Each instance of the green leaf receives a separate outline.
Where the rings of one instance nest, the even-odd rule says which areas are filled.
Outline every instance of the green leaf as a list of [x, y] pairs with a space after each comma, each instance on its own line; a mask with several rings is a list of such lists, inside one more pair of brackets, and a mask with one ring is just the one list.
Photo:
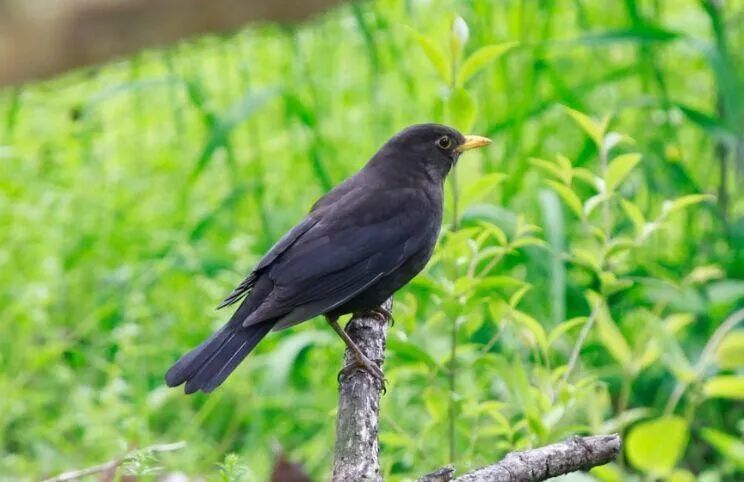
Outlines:
[[457, 88], [450, 95], [448, 103], [451, 123], [460, 130], [464, 132], [469, 132], [472, 128], [475, 122], [477, 112], [476, 105], [471, 95], [465, 89]]
[[662, 477], [668, 475], [681, 459], [687, 445], [689, 437], [689, 427], [683, 418], [675, 416], [664, 416], [659, 418], [639, 423], [631, 428], [626, 439], [626, 451], [628, 458], [632, 465], [653, 477]]
[[579, 198], [570, 188], [558, 182], [550, 180], [545, 181], [561, 198], [577, 217], [583, 220], [583, 213], [581, 200]]
[[214, 124], [211, 129], [209, 136], [196, 162], [195, 168], [192, 173], [192, 179], [197, 177], [208, 164], [217, 150], [227, 145], [230, 134], [236, 126], [248, 118], [255, 112], [267, 103], [271, 99], [277, 95], [276, 89], [268, 89], [256, 92], [250, 89], [247, 93], [226, 112], [218, 119], [214, 120]]
[[521, 300], [524, 296], [532, 287], [529, 283], [520, 288], [511, 295], [509, 299], [509, 306], [512, 308], [516, 308], [519, 304]]
[[573, 169], [572, 173], [574, 177], [583, 181], [589, 185], [596, 190], [598, 191], [601, 180], [591, 171], [586, 168], [582, 167], [578, 167]]
[[633, 224], [636, 236], [639, 237], [642, 235], [643, 231], [646, 221], [641, 211], [631, 200], [621, 199], [621, 205], [623, 209], [626, 214], [630, 219]]
[[622, 469], [612, 462], [603, 466], [595, 467], [590, 470], [590, 474], [592, 475], [601, 482], [623, 482], [625, 479], [625, 474]]
[[270, 356], [270, 365], [272, 369], [271, 385], [279, 387], [286, 386], [289, 378], [293, 370], [296, 370], [298, 358], [301, 352], [314, 345], [318, 345], [327, 344], [331, 338], [324, 336], [318, 332], [307, 331], [303, 332], [297, 332], [283, 339], [278, 350], [272, 352]]
[[505, 246], [508, 242], [507, 237], [503, 230], [494, 224], [489, 222], [482, 221], [478, 223], [493, 237], [494, 237], [500, 246]]
[[557, 162], [560, 167], [562, 178], [567, 185], [571, 183], [573, 175], [573, 168], [570, 160], [565, 156], [559, 153], [556, 157]]
[[677, 211], [692, 205], [706, 201], [715, 200], [714, 196], [707, 194], [694, 194], [692, 195], [686, 195], [671, 201], [665, 201], [662, 206], [662, 216], [667, 216]]
[[695, 320], [695, 316], [690, 313], [675, 313], [671, 314], [664, 319], [664, 327], [669, 333], [674, 335], [678, 333], [690, 324]]
[[704, 395], [709, 398], [722, 398], [740, 400], [744, 400], [744, 376], [732, 375], [722, 375], [712, 377], [704, 383], [703, 390]]
[[600, 340], [610, 353], [615, 360], [629, 372], [633, 362], [633, 356], [630, 347], [622, 334], [615, 324], [611, 317], [605, 302], [597, 295], [592, 296], [591, 304], [596, 306], [596, 302], [602, 304], [596, 309], [599, 310], [597, 316], [597, 333]]
[[461, 87], [477, 73], [508, 51], [516, 46], [518, 42], [505, 42], [505, 43], [489, 45], [480, 48], [470, 55], [462, 64], [458, 72], [456, 86]]
[[712, 446], [726, 458], [734, 463], [740, 470], [744, 470], [744, 441], [720, 431], [710, 428], [703, 428], [699, 431], [702, 438]]
[[715, 356], [718, 366], [723, 369], [736, 369], [744, 367], [744, 330], [736, 330], [727, 334], [716, 349]]
[[409, 27], [408, 30], [422, 49], [432, 65], [439, 75], [441, 80], [446, 84], [449, 85], [451, 81], [451, 73], [446, 58], [442, 52], [430, 38]]
[[509, 276], [488, 276], [478, 282], [477, 287], [480, 290], [489, 290], [501, 288], [518, 288], [527, 284], [523, 281]]
[[548, 337], [548, 345], [552, 345], [554, 343], [562, 336], [577, 327], [583, 325], [588, 321], [588, 317], [583, 316], [581, 317], [576, 317], [558, 324], [551, 331]]
[[597, 325], [597, 333], [601, 342], [617, 362], [624, 367], [628, 368], [633, 360], [633, 355], [630, 350], [628, 343], [612, 321], [608, 316], [600, 316]]
[[572, 118], [594, 142], [598, 149], [600, 149], [602, 145], [605, 129], [610, 119], [606, 118], [601, 121], [597, 121], [583, 113], [564, 106], [567, 112]]
[[474, 182], [470, 184], [464, 189], [460, 199], [462, 207], [466, 207], [476, 202], [482, 201], [487, 196], [491, 194], [496, 188], [500, 184], [506, 179], [506, 175], [501, 173], [491, 173], [480, 177]]
[[447, 397], [440, 388], [431, 386], [425, 390], [422, 395], [426, 409], [429, 414], [434, 421], [442, 420], [446, 417], [447, 411]]
[[612, 271], [601, 271], [599, 275], [601, 286], [601, 292], [606, 296], [608, 296], [633, 286], [633, 281], [629, 279], [620, 279]]
[[685, 282], [692, 284], [704, 284], [714, 280], [724, 278], [726, 273], [718, 264], [709, 264], [695, 267], [689, 275], [685, 277]]
[[626, 153], [618, 156], [611, 161], [608, 166], [605, 178], [606, 188], [606, 192], [613, 192], [615, 189], [638, 163], [641, 159], [641, 155], [636, 153]]
[[670, 473], [665, 482], [695, 482], [696, 480], [694, 474], [687, 470], [681, 469], [675, 469]]
[[513, 310], [511, 315], [515, 322], [516, 322], [524, 327], [533, 335], [538, 346], [544, 355], [547, 356], [548, 350], [548, 345], [546, 332], [540, 323], [536, 319], [525, 313], [517, 310]]
[[517, 220], [516, 232], [516, 236], [520, 237], [524, 235], [540, 232], [542, 230], [539, 226], [525, 222], [523, 217], [519, 216]]
[[682, 104], [677, 104], [677, 106], [687, 118], [690, 121], [708, 134], [717, 139], [727, 143], [736, 141], [737, 137], [726, 125], [723, 120], [716, 116], [712, 116], [703, 112]]
[[605, 256], [610, 262], [614, 258], [625, 254], [631, 249], [635, 246], [635, 242], [631, 239], [625, 236], [617, 236], [609, 241], [605, 248]]
[[607, 199], [607, 193], [602, 192], [589, 198], [585, 202], [583, 208], [583, 212], [585, 216], [590, 216], [594, 209], [600, 205], [600, 203]]
[[416, 344], [399, 337], [389, 337], [387, 342], [390, 353], [404, 361], [410, 363], [422, 363], [431, 368], [437, 367], [437, 362], [425, 351]]
[[636, 354], [635, 358], [638, 371], [640, 371], [650, 366], [658, 360], [661, 356], [661, 349], [658, 342], [654, 339], [646, 340], [646, 343], [643, 349], [642, 353]]
[[561, 169], [558, 165], [552, 162], [545, 160], [533, 157], [528, 159], [531, 164], [542, 169], [546, 171], [565, 183], [566, 183], [565, 179], [564, 174]]
[[404, 448], [408, 449], [416, 446], [417, 444], [416, 440], [401, 432], [381, 431], [379, 435], [380, 442], [384, 447], [385, 449]]
[[574, 262], [590, 269], [598, 274], [601, 270], [598, 250], [592, 250], [580, 248], [574, 248], [571, 252], [571, 257]]
[[516, 249], [527, 246], [535, 246], [546, 247], [547, 243], [543, 240], [535, 237], [522, 237], [512, 242], [510, 245], [511, 249]]
[[744, 280], [726, 279], [710, 283], [707, 288], [707, 295], [712, 304], [721, 304], [734, 303], [744, 298]]
[[604, 140], [604, 148], [605, 152], [609, 153], [612, 149], [622, 142], [625, 142], [630, 144], [634, 144], [636, 142], [631, 138], [616, 132], [610, 132], [605, 135]]
[[603, 32], [591, 34], [578, 39], [577, 42], [592, 45], [599, 45], [608, 43], [625, 42], [650, 43], [651, 42], [667, 42], [675, 40], [683, 36], [683, 34], [679, 32], [662, 28], [662, 27], [648, 23], [639, 25], [626, 29], [610, 30]]

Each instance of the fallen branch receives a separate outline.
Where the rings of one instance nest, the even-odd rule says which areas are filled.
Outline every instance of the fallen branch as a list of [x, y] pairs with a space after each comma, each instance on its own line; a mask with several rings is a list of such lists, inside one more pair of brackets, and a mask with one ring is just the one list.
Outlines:
[[618, 434], [596, 436], [574, 437], [562, 442], [535, 449], [510, 453], [499, 463], [480, 468], [453, 479], [454, 470], [451, 466], [420, 478], [418, 482], [537, 482], [568, 473], [583, 470], [608, 463], [620, 453], [621, 440]]
[[185, 441], [175, 442], [175, 443], [151, 445], [142, 449], [136, 449], [123, 456], [98, 465], [82, 469], [66, 472], [44, 480], [43, 482], [67, 482], [77, 480], [91, 475], [98, 474], [109, 475], [108, 479], [114, 480], [115, 471], [135, 454], [140, 453], [155, 453], [175, 451], [183, 448], [187, 445]]

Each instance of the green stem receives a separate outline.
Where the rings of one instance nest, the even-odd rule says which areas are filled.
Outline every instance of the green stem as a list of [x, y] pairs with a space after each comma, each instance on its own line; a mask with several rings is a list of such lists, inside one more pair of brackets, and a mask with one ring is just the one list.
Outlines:
[[450, 463], [455, 463], [456, 457], [456, 429], [455, 425], [456, 413], [455, 399], [456, 387], [456, 357], [457, 335], [457, 317], [455, 317], [451, 326], [451, 342], [450, 363], [448, 376], [449, 382], [449, 405], [448, 409], [449, 425], [449, 455]]
[[[610, 237], [611, 225], [612, 227], [610, 216], [610, 204], [609, 193], [606, 193], [607, 195], [603, 201], [603, 219], [605, 236], [608, 241]], [[603, 141], [602, 144], [599, 148], [599, 152], [601, 167], [601, 175], [603, 180], [607, 180], [608, 154]]]
[[450, 175], [453, 196], [452, 207], [453, 205], [453, 210], [452, 231], [456, 231], [460, 229], [459, 210], [459, 193], [457, 181], [457, 166], [453, 166], [451, 176]]
[[[454, 464], [456, 461], [457, 450], [456, 449], [456, 419], [457, 415], [455, 395], [456, 394], [457, 370], [457, 329], [458, 317], [456, 316], [452, 319], [451, 330], [451, 336], [450, 359], [448, 377], [449, 386], [448, 407], [449, 457], [450, 463]], [[460, 229], [459, 210], [459, 195], [457, 179], [457, 168], [454, 164], [450, 176], [453, 195], [453, 212], [452, 231], [454, 232]], [[451, 66], [451, 70], [450, 95], [454, 92], [456, 87], [457, 65], [457, 56], [453, 51]], [[456, 261], [453, 260], [453, 270], [456, 277], [457, 275], [457, 268]]]
[[[623, 414], [628, 406], [630, 398], [632, 387], [632, 377], [626, 373], [624, 373], [623, 380], [619, 396], [618, 397], [617, 414]], [[618, 463], [621, 468], [624, 468], [625, 462], [623, 457], [618, 457]], [[621, 427], [619, 431], [624, 432], [624, 427]]]
[[594, 306], [587, 322], [582, 329], [570, 356], [568, 365], [563, 377], [563, 382], [565, 385], [568, 381], [571, 373], [576, 366], [581, 349], [588, 335], [596, 321], [600, 308], [600, 303]]
[[17, 119], [21, 104], [21, 88], [19, 87], [12, 91], [10, 98], [9, 106], [5, 118], [5, 127], [2, 140], [3, 143], [10, 144], [14, 129], [15, 129]]

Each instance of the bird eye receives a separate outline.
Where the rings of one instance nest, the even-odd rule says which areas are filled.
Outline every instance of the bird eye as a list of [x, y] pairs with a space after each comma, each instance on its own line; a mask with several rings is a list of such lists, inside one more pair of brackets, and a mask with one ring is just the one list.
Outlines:
[[452, 145], [452, 141], [450, 137], [445, 135], [445, 136], [440, 137], [436, 142], [437, 146], [443, 149], [448, 149], [453, 146]]

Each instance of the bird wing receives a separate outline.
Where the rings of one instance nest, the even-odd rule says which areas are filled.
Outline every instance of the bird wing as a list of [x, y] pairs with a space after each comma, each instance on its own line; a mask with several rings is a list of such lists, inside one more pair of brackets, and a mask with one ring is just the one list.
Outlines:
[[319, 212], [319, 221], [304, 233], [267, 268], [266, 275], [275, 283], [272, 292], [265, 300], [244, 322], [245, 327], [271, 317], [287, 317], [284, 322], [301, 321], [330, 310], [344, 303], [382, 277], [393, 271], [421, 248], [432, 233], [428, 226], [432, 221], [427, 212], [428, 204], [424, 195], [418, 190], [395, 189], [386, 191], [353, 192]]
[[252, 290], [261, 271], [267, 267], [273, 262], [305, 233], [318, 222], [318, 218], [313, 216], [311, 213], [275, 243], [272, 247], [249, 274], [244, 279], [222, 302], [217, 308], [217, 310], [235, 303], [244, 297]]

